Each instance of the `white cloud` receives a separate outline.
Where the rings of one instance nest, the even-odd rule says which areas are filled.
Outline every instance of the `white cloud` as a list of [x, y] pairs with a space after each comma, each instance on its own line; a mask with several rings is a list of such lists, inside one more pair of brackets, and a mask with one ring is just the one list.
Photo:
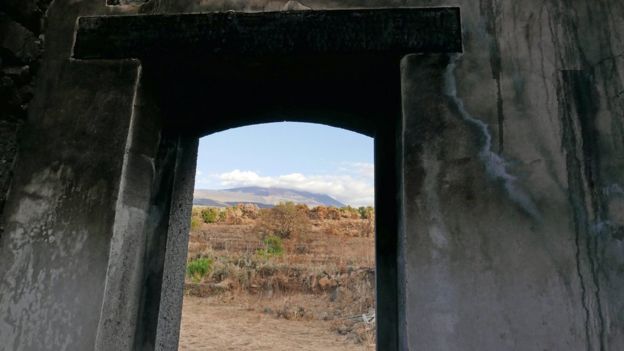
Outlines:
[[199, 187], [210, 186], [211, 182], [211, 178], [204, 176], [204, 173], [200, 170], [196, 170], [195, 179], [195, 187], [197, 188]]
[[[344, 203], [356, 206], [369, 205], [373, 205], [374, 199], [373, 171], [371, 165], [363, 164], [352, 164], [350, 168], [345, 170], [341, 170], [340, 174], [306, 175], [299, 173], [294, 173], [276, 176], [262, 176], [255, 172], [251, 171], [242, 171], [238, 169], [212, 176], [223, 187], [259, 186], [264, 187], [277, 187], [290, 188], [317, 193], [327, 194]], [[196, 184], [201, 183], [196, 180]]]
[[372, 180], [374, 177], [374, 163], [356, 162], [345, 162], [341, 164], [344, 166], [340, 167], [341, 171], [348, 172], [355, 175], [366, 178], [370, 178]]

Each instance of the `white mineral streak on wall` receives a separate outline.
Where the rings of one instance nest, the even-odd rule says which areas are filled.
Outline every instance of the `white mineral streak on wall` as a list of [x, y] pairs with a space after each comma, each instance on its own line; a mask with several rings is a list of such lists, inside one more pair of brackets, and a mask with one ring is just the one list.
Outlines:
[[457, 88], [455, 74], [457, 63], [461, 56], [457, 54], [451, 56], [450, 62], [445, 73], [445, 81], [444, 94], [449, 97], [457, 111], [464, 121], [468, 122], [478, 129], [482, 136], [483, 145], [479, 153], [479, 157], [485, 166], [486, 172], [491, 179], [501, 181], [510, 199], [519, 206], [528, 214], [538, 221], [541, 217], [537, 208], [528, 194], [518, 185], [517, 178], [507, 172], [507, 161], [501, 156], [492, 151], [492, 138], [487, 124], [470, 114], [466, 109], [463, 100], [457, 96]]

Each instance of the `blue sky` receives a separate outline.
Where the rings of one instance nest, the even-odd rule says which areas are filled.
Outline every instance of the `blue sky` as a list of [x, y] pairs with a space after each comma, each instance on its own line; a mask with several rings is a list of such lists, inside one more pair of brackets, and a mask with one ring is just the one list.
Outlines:
[[195, 188], [200, 189], [222, 189], [243, 186], [253, 186], [285, 187], [327, 194], [345, 203], [356, 206], [373, 204], [373, 138], [342, 129], [316, 124], [288, 122], [255, 125], [232, 129], [204, 137], [200, 141]]

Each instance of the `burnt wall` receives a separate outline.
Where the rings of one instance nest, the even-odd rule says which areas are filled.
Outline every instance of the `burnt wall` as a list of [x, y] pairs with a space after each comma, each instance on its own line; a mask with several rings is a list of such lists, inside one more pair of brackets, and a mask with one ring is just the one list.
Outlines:
[[32, 0], [6, 0], [0, 3], [0, 214], [4, 205], [5, 199], [12, 177], [12, 170], [17, 148], [17, 140], [20, 129], [27, 117], [27, 110], [34, 93], [34, 86], [43, 50], [43, 32], [45, 13], [50, 2], [49, 0], [38, 1]]
[[[406, 346], [420, 345], [430, 350], [500, 349], [513, 350], [563, 349], [578, 350], [616, 350], [624, 346], [624, 304], [620, 297], [624, 288], [624, 36], [624, 2], [617, 0], [480, 0], [476, 1], [438, 0], [335, 1], [327, 0], [265, 0], [245, 1], [154, 0], [141, 7], [141, 13], [165, 13], [213, 11], [278, 11], [282, 10], [375, 7], [460, 6], [462, 14], [464, 54], [452, 59], [436, 83], [443, 100], [430, 99], [419, 106], [419, 95], [431, 87], [421, 85], [418, 60], [406, 60], [403, 65], [404, 109], [404, 226]], [[433, 119], [424, 110], [437, 115]]]
[[[624, 348], [624, 162], [624, 3], [619, 0], [484, 0], [476, 1], [440, 0], [385, 1], [279, 0], [153, 0], [137, 7], [136, 2], [120, 1], [121, 6], [106, 6], [103, 0], [56, 0], [47, 13], [46, 50], [17, 161], [13, 185], [2, 217], [7, 229], [0, 242], [0, 350], [88, 350], [93, 348], [98, 331], [123, 320], [113, 312], [109, 321], [101, 307], [115, 307], [102, 294], [104, 284], [124, 277], [117, 268], [133, 277], [143, 265], [127, 261], [116, 249], [141, 244], [132, 225], [139, 216], [125, 216], [128, 211], [147, 214], [119, 189], [133, 164], [121, 164], [132, 144], [130, 122], [137, 107], [130, 99], [141, 70], [133, 63], [69, 62], [77, 16], [134, 13], [167, 13], [213, 11], [266, 11], [374, 7], [461, 6], [465, 54], [455, 57], [408, 57], [402, 61], [403, 122], [400, 141], [402, 175], [400, 225], [402, 299], [400, 308], [403, 349], [454, 350], [619, 350]], [[2, 197], [15, 151], [15, 130], [24, 116], [21, 73], [6, 80], [14, 99], [1, 110], [15, 121], [2, 136], [11, 160], [2, 164]], [[39, 36], [28, 15], [6, 11], [5, 21], [15, 34], [3, 29], [2, 45], [13, 45], [13, 56], [32, 46], [12, 44], [16, 38], [30, 38], [21, 43], [30, 43]], [[27, 82], [38, 53], [13, 62], [11, 67], [29, 66]], [[131, 291], [122, 298], [136, 302], [136, 294]], [[149, 163], [150, 159], [140, 152], [138, 159]], [[75, 299], [67, 299], [69, 286]], [[165, 307], [175, 309], [175, 301]]]
[[[402, 341], [406, 349], [455, 350], [533, 350], [554, 349], [585, 350], [616, 350], [624, 344], [624, 304], [619, 296], [624, 290], [624, 68], [624, 2], [617, 0], [477, 0], [473, 1], [441, 0], [334, 1], [328, 0], [265, 0], [245, 1], [153, 0], [139, 9], [145, 13], [163, 13], [217, 11], [274, 11], [298, 9], [447, 6], [461, 6], [465, 54], [451, 59], [446, 66], [439, 61], [433, 62], [428, 84], [422, 84], [422, 62], [414, 57], [403, 62], [404, 145], [403, 166], [403, 254], [405, 262], [405, 335]], [[420, 100], [433, 87], [445, 98]]]

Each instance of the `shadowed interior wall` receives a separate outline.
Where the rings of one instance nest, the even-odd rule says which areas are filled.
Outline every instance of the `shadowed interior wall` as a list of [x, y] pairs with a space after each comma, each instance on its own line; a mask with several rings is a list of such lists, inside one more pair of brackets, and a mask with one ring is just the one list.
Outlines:
[[[48, 13], [45, 54], [19, 153], [10, 194], [2, 216], [5, 229], [0, 241], [0, 350], [94, 350], [98, 325], [104, 321], [102, 294], [109, 263], [119, 189], [138, 68], [135, 63], [69, 62], [76, 16], [133, 13], [160, 13], [223, 10], [253, 11], [350, 7], [461, 6], [464, 36], [464, 56], [454, 58], [409, 56], [402, 61], [403, 116], [402, 151], [401, 269], [404, 279], [401, 344], [404, 350], [618, 350], [624, 348], [624, 148], [624, 72], [624, 41], [620, 34], [624, 25], [624, 3], [616, 0], [482, 1], [249, 1], [154, 0], [141, 6], [106, 7], [100, 0], [55, 0]], [[66, 301], [67, 291], [74, 291], [77, 299]], [[79, 79], [88, 66], [90, 81]], [[104, 144], [107, 152], [95, 152]]]
[[[70, 346], [74, 349], [92, 349], [99, 318], [108, 258], [109, 245], [115, 221], [114, 207], [126, 144], [137, 74], [136, 62], [71, 63], [59, 72], [57, 88], [50, 92], [46, 113], [26, 130], [21, 151], [26, 156], [16, 170], [12, 197], [21, 199], [16, 203], [8, 202], [4, 215], [6, 231], [0, 239], [2, 263], [0, 267], [0, 311], [3, 315], [0, 336], [5, 350], [31, 350]], [[90, 84], [98, 84], [102, 88], [94, 92]], [[71, 109], [67, 104], [67, 96], [72, 96]], [[82, 79], [86, 73], [92, 78], [89, 82]], [[107, 145], [107, 152], [102, 152], [100, 145]]]
[[0, 214], [3, 207], [12, 176], [13, 165], [17, 149], [17, 137], [20, 129], [26, 119], [27, 109], [34, 92], [35, 77], [39, 67], [43, 46], [43, 20], [43, 15], [50, 1], [33, 1], [7, 0], [0, 3]]

